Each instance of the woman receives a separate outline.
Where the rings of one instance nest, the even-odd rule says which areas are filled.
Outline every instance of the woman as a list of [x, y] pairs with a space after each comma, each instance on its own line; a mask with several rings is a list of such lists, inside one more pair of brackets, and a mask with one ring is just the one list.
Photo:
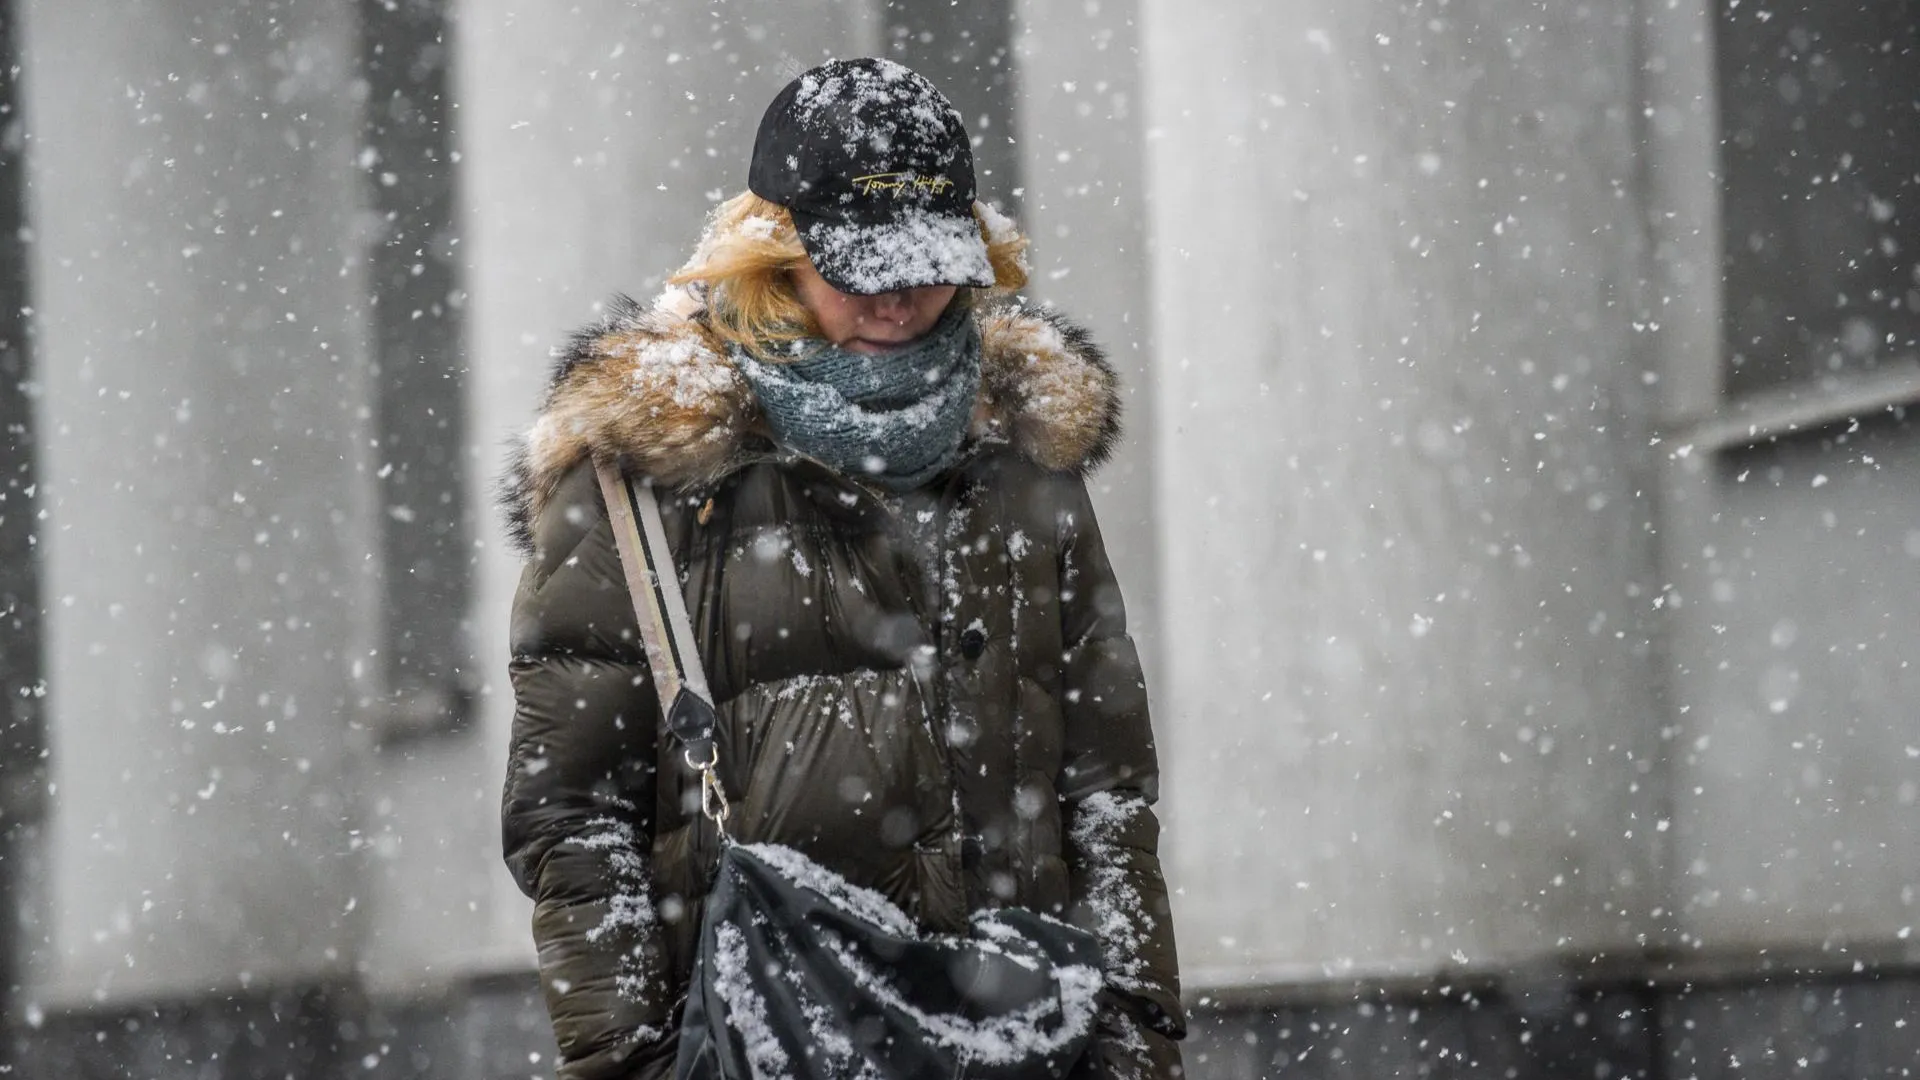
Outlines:
[[698, 778], [665, 732], [592, 464], [598, 458], [654, 480], [720, 718], [718, 739], [734, 837], [788, 846], [899, 905], [929, 931], [962, 930], [973, 910], [1015, 904], [1069, 919], [1100, 937], [1106, 981], [1089, 1076], [1177, 1076], [1183, 1026], [1167, 897], [1156, 853], [1156, 760], [1139, 666], [1082, 477], [1106, 456], [1119, 428], [1116, 380], [1098, 350], [1065, 321], [1018, 307], [1026, 243], [1005, 219], [976, 202], [968, 138], [953, 107], [924, 79], [892, 61], [833, 61], [794, 80], [770, 106], [757, 137], [747, 192], [717, 209], [694, 257], [649, 309], [624, 300], [568, 348], [506, 484], [505, 501], [527, 563], [513, 609], [511, 669], [517, 704], [503, 810], [505, 859], [536, 906], [533, 928], [565, 1078], [654, 1077], [669, 1073], [715, 838], [699, 811]]

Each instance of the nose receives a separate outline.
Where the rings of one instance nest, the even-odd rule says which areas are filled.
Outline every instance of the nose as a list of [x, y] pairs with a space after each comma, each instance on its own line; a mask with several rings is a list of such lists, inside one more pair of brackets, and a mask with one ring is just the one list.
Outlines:
[[890, 292], [875, 294], [870, 301], [874, 319], [891, 322], [904, 322], [911, 311], [908, 294], [904, 289]]

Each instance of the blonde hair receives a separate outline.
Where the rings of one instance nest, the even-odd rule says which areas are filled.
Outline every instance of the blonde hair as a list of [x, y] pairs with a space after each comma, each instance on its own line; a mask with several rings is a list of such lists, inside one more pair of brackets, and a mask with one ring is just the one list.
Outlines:
[[[788, 271], [808, 259], [787, 209], [748, 191], [725, 201], [712, 212], [698, 250], [689, 262], [669, 278], [669, 284], [704, 288], [708, 327], [716, 337], [764, 359], [772, 359], [770, 346], [821, 335], [820, 328], [795, 291]], [[1027, 284], [1026, 239], [1008, 219], [984, 203], [975, 202], [974, 214], [986, 243], [996, 283], [986, 292], [996, 295], [1013, 292]]]

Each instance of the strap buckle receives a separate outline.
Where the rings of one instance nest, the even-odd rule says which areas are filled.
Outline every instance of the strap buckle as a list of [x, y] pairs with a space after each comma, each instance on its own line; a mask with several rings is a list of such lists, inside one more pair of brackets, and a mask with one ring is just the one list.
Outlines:
[[701, 788], [701, 809], [704, 816], [713, 821], [720, 835], [724, 838], [728, 836], [726, 824], [730, 816], [731, 808], [716, 771], [718, 756], [717, 746], [710, 743], [707, 745], [708, 759], [704, 762], [695, 760], [693, 748], [689, 747], [683, 750], [683, 756], [688, 765], [700, 774]]

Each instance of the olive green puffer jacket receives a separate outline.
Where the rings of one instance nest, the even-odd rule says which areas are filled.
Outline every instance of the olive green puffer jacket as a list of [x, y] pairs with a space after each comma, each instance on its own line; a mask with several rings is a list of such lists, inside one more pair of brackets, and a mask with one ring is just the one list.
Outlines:
[[1140, 668], [1081, 475], [1104, 456], [1118, 425], [1114, 375], [1083, 335], [1057, 319], [1009, 307], [980, 310], [984, 382], [965, 458], [950, 474], [908, 497], [885, 496], [765, 442], [750, 390], [705, 333], [696, 296], [670, 292], [649, 311], [621, 301], [607, 320], [574, 339], [503, 492], [527, 561], [513, 610], [511, 672], [517, 705], [503, 805], [504, 854], [519, 884], [536, 902], [533, 930], [565, 1079], [666, 1076], [717, 839], [698, 809], [698, 780], [665, 730], [591, 462], [598, 457], [661, 482], [667, 530], [719, 713], [718, 748], [736, 838], [787, 845], [898, 904], [930, 930], [963, 929], [970, 910], [1012, 904], [1063, 915], [1101, 937], [1109, 986], [1091, 1076], [1177, 1076], [1183, 1023], [1168, 902], [1157, 855], [1156, 760]]

